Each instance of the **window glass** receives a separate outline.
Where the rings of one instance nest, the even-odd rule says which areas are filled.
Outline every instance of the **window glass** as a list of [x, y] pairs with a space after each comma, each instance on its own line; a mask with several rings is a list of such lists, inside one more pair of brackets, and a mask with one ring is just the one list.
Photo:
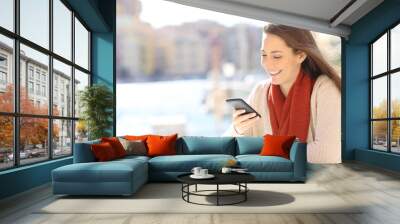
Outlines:
[[14, 31], [13, 22], [14, 12], [14, 8], [13, 3], [14, 5], [14, 0], [1, 0], [0, 3], [0, 26], [7, 29], [11, 31]]
[[[48, 62], [49, 60], [48, 56], [22, 44], [21, 43], [20, 60], [20, 107], [21, 113], [29, 114], [33, 114], [48, 115], [48, 103], [49, 105], [48, 88], [49, 83], [48, 74]], [[29, 90], [29, 69], [25, 68], [32, 68], [35, 72], [35, 79], [33, 80], [34, 88], [33, 95]]]
[[40, 161], [49, 159], [48, 146], [48, 119], [39, 118], [21, 117], [20, 120], [20, 163], [23, 164], [34, 163]]
[[80, 71], [81, 70], [75, 69], [75, 117], [80, 117], [81, 113], [80, 100], [80, 96], [82, 92], [89, 84], [89, 75]]
[[75, 141], [76, 143], [81, 142], [87, 141], [88, 139], [88, 129], [85, 121], [83, 120], [79, 120], [75, 122]]
[[0, 170], [8, 168], [13, 166], [14, 162], [13, 143], [13, 138], [14, 134], [13, 129], [14, 129], [13, 122], [13, 118], [9, 116], [2, 116], [0, 114], [0, 166]]
[[86, 69], [89, 69], [89, 33], [79, 20], [75, 17], [75, 63]]
[[53, 141], [53, 157], [59, 157], [69, 155], [73, 154], [72, 153], [72, 121], [70, 120], [64, 120], [56, 119], [58, 120], [53, 120], [53, 131], [52, 135]]
[[400, 120], [392, 120], [391, 123], [391, 152], [400, 153]]
[[14, 84], [13, 61], [13, 40], [4, 36], [0, 34], [0, 112], [14, 112]]
[[373, 96], [372, 102], [373, 100], [373, 113], [372, 118], [387, 118], [387, 77], [385, 76], [372, 80], [373, 90], [372, 94]]
[[71, 66], [65, 64], [59, 61], [54, 59], [53, 62], [53, 115], [65, 117], [72, 117], [72, 85]]
[[373, 63], [373, 74], [374, 76], [382, 73], [387, 71], [387, 34], [385, 34], [376, 41], [372, 46], [373, 50], [372, 65]]
[[45, 48], [48, 48], [49, 44], [49, 0], [20, 0], [20, 32], [22, 36], [31, 41]]
[[391, 69], [399, 68], [400, 66], [400, 24], [391, 30]]
[[72, 16], [72, 12], [59, 0], [53, 0], [53, 19], [54, 17], [53, 24], [53, 51], [71, 61], [71, 49], [72, 27], [71, 20]]
[[373, 136], [372, 134], [373, 144], [373, 149], [384, 151], [387, 151], [387, 121], [373, 121], [372, 124], [372, 128]]
[[400, 76], [400, 72], [396, 72], [398, 73], [392, 74], [390, 75], [391, 79], [391, 117], [395, 117], [400, 118]]

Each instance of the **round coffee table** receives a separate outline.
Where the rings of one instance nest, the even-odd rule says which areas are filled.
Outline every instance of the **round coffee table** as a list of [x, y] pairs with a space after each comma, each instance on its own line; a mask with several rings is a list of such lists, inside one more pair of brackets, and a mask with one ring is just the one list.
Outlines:
[[[194, 179], [190, 177], [191, 173], [186, 174], [178, 175], [177, 180], [183, 184], [181, 189], [182, 193], [182, 199], [187, 202], [190, 203], [202, 205], [217, 205], [217, 206], [238, 204], [247, 200], [247, 193], [249, 190], [246, 184], [255, 180], [255, 178], [253, 175], [246, 173], [230, 173], [226, 174], [218, 173], [213, 174], [215, 177], [211, 179]], [[216, 204], [207, 204], [197, 203], [190, 200], [190, 196], [216, 197]], [[221, 197], [229, 197], [232, 196], [241, 196], [239, 200], [229, 203], [220, 203]], [[196, 185], [216, 185], [216, 190], [198, 190]], [[228, 190], [220, 189], [220, 185], [234, 185], [238, 186], [238, 190]], [[190, 186], [195, 185], [195, 191], [190, 191]], [[206, 194], [204, 193], [215, 192], [215, 194]]]

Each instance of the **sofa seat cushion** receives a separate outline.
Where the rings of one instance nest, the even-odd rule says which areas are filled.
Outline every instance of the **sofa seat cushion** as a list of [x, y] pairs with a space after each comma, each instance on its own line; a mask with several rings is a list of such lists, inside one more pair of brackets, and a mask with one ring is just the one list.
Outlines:
[[132, 177], [141, 172], [147, 172], [147, 162], [137, 159], [130, 159], [132, 160], [124, 159], [121, 160], [119, 160], [104, 162], [100, 162], [80, 163], [72, 164], [57, 168], [52, 173], [53, 177], [53, 181], [64, 182], [132, 182]]
[[289, 160], [282, 157], [274, 156], [265, 156], [255, 155], [249, 154], [251, 155], [240, 155], [236, 156], [237, 161], [238, 159], [239, 164], [242, 168], [246, 168], [251, 172], [292, 172], [293, 170], [293, 163]]
[[193, 167], [200, 167], [208, 169], [214, 172], [218, 171], [226, 164], [229, 159], [235, 159], [232, 155], [212, 154], [204, 154], [202, 155], [183, 155], [165, 156], [161, 156], [155, 157], [149, 160], [149, 170], [153, 172], [155, 171], [172, 172], [170, 171], [177, 172], [190, 172]]
[[131, 155], [124, 157], [113, 161], [113, 162], [118, 161], [126, 161], [128, 162], [137, 160], [140, 161], [146, 162], [151, 158], [147, 156], [146, 156]]

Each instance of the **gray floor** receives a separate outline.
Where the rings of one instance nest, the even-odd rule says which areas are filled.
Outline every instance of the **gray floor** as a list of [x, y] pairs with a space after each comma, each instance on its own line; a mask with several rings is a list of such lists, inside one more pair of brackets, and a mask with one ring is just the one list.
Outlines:
[[23, 223], [36, 224], [40, 223], [44, 224], [55, 223], [83, 223], [87, 224], [92, 223], [122, 224], [135, 223], [146, 224], [150, 223], [154, 224], [159, 223], [165, 224], [194, 223], [205, 224], [210, 223], [214, 224], [225, 223], [233, 224], [242, 223], [250, 224], [255, 223], [303, 223], [307, 224], [318, 223], [377, 223], [381, 224], [400, 223], [400, 174], [391, 172], [357, 163], [348, 162], [340, 165], [316, 165], [310, 166], [308, 182], [316, 183], [321, 185], [350, 203], [353, 201], [362, 201], [370, 205], [363, 209], [362, 213], [356, 214], [247, 214], [135, 214], [36, 214], [32, 212], [41, 206], [54, 200], [54, 196], [52, 196], [50, 186], [46, 185], [7, 199], [0, 202], [0, 223]]

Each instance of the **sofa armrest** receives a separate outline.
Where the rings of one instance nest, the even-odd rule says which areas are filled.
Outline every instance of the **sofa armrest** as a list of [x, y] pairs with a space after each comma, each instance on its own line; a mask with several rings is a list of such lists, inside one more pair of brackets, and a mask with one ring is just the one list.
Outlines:
[[75, 143], [74, 146], [73, 159], [73, 163], [78, 163], [95, 162], [96, 160], [91, 150], [91, 145], [99, 143], [101, 141], [96, 140], [94, 141], [85, 142], [79, 143]]
[[305, 181], [306, 179], [307, 159], [307, 153], [306, 148], [307, 150], [307, 145], [306, 143], [302, 143], [300, 142], [296, 139], [293, 143], [291, 147], [290, 154], [290, 159], [293, 163], [293, 177], [295, 181]]

